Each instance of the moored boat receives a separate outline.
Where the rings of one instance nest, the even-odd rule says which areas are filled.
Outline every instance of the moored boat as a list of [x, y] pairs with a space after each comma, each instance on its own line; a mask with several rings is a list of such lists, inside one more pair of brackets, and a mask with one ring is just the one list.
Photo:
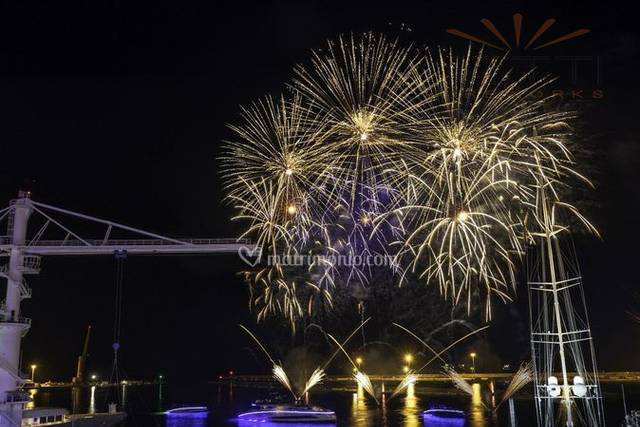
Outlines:
[[164, 413], [168, 416], [183, 416], [187, 417], [194, 416], [203, 416], [207, 415], [209, 411], [207, 407], [201, 406], [190, 406], [188, 407], [180, 407], [168, 410]]
[[245, 422], [258, 422], [262, 423], [266, 422], [277, 423], [331, 423], [336, 421], [336, 415], [334, 411], [318, 407], [301, 406], [291, 405], [265, 405], [248, 412], [238, 415], [237, 420]]
[[433, 408], [423, 411], [423, 419], [425, 426], [438, 426], [461, 427], [465, 425], [465, 412], [459, 409], [445, 408]]

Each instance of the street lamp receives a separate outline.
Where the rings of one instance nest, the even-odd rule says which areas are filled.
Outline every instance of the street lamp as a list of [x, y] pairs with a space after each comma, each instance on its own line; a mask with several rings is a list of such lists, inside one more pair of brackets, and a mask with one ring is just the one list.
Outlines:
[[358, 370], [360, 370], [361, 366], [363, 362], [363, 361], [362, 357], [356, 357], [355, 361], [358, 366]]
[[472, 370], [475, 374], [476, 370], [475, 363], [476, 353], [471, 351], [470, 356], [472, 360]]
[[411, 365], [411, 364], [413, 361], [413, 355], [409, 353], [408, 353], [404, 355], [404, 360], [407, 365]]
[[96, 381], [97, 377], [97, 376], [96, 374], [92, 374], [91, 377], [90, 377], [92, 381]]
[[408, 367], [410, 366], [405, 366], [407, 365], [403, 366], [403, 371], [405, 374], [408, 373], [410, 368]]
[[36, 364], [32, 364], [31, 367], [31, 381], [34, 382], [35, 382], [35, 371], [37, 367], [37, 365]]

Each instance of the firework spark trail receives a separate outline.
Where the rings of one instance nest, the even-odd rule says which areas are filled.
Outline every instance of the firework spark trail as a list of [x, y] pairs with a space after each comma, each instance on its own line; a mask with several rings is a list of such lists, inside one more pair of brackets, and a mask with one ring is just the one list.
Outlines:
[[411, 371], [406, 374], [402, 380], [395, 389], [389, 398], [389, 399], [393, 399], [396, 396], [404, 391], [409, 385], [414, 384], [416, 383], [417, 379], [417, 378], [416, 374], [412, 371]]
[[[461, 391], [471, 396], [474, 394], [472, 385], [467, 381], [463, 377], [463, 376], [450, 367], [446, 367], [444, 370], [444, 373], [449, 376], [454, 386]], [[489, 410], [487, 406], [481, 399], [479, 401], [485, 409]]]
[[408, 333], [415, 338], [429, 350], [438, 358], [444, 363], [447, 363], [437, 352], [422, 339], [414, 333], [407, 328], [397, 323], [393, 322], [392, 324]]
[[341, 344], [330, 334], [328, 334], [329, 338], [334, 342], [347, 358], [353, 367], [356, 371], [354, 378], [358, 384], [360, 384], [367, 393], [373, 397], [377, 404], [379, 402], [377, 398], [372, 384], [367, 374], [359, 370], [354, 362]]
[[435, 355], [435, 356], [424, 364], [420, 369], [416, 370], [417, 373], [421, 372], [424, 369], [429, 365], [436, 359], [440, 358], [440, 356], [453, 347], [464, 340], [490, 327], [490, 324], [478, 329], [467, 334], [454, 342]]
[[357, 369], [357, 366], [341, 344], [330, 334], [326, 335], [336, 344], [338, 348], [347, 358], [353, 367]]
[[[350, 335], [346, 338], [342, 344], [338, 343], [330, 334], [326, 334], [338, 345], [338, 349], [333, 353], [324, 365], [315, 369], [307, 381], [300, 396], [296, 395], [292, 387], [289, 379], [283, 367], [276, 362], [258, 339], [249, 329], [242, 325], [239, 325], [241, 329], [247, 333], [258, 345], [273, 365], [272, 371], [274, 378], [290, 391], [296, 401], [307, 393], [314, 387], [322, 382], [326, 375], [325, 370], [341, 349], [344, 352], [343, 346], [371, 319], [369, 317], [354, 329]], [[346, 352], [345, 353], [351, 362], [353, 363]]]
[[471, 395], [473, 394], [473, 390], [471, 384], [467, 381], [458, 373], [454, 369], [450, 367], [445, 367], [444, 372], [451, 380], [454, 386], [465, 393]]
[[495, 409], [496, 411], [502, 404], [510, 399], [521, 389], [526, 385], [533, 381], [534, 371], [531, 362], [527, 362], [522, 364], [518, 370], [514, 375], [512, 379], [504, 393], [502, 398], [500, 402]]
[[369, 377], [365, 372], [358, 371], [354, 374], [354, 378], [359, 385], [379, 404], [379, 402], [375, 395], [375, 391]]
[[316, 368], [305, 384], [303, 391], [301, 394], [303, 396], [312, 388], [323, 381], [325, 374], [324, 370], [321, 368]]
[[270, 361], [275, 367], [276, 363], [266, 349], [254, 334], [247, 328], [243, 325], [239, 325], [241, 329], [247, 333], [258, 345], [265, 354]]
[[[353, 363], [347, 354], [344, 350], [344, 347], [359, 330], [364, 327], [364, 326], [371, 318], [371, 316], [359, 324], [359, 326], [355, 328], [352, 332], [342, 343], [338, 343], [338, 348], [331, 356], [327, 361], [322, 367], [322, 369], [326, 369], [331, 362], [341, 350], [345, 353], [353, 365]], [[330, 334], [326, 334], [331, 338], [336, 342], [336, 340], [332, 338]]]
[[242, 325], [239, 325], [241, 329], [247, 333], [258, 345], [265, 354], [272, 364], [273, 368], [272, 370], [274, 378], [280, 382], [292, 395], [296, 400], [298, 399], [291, 386], [290, 382], [286, 373], [282, 367], [276, 363], [266, 349], [258, 339], [249, 329]]
[[[304, 390], [300, 395], [303, 395], [316, 385], [321, 383], [326, 375], [324, 369], [328, 366], [338, 353], [341, 349], [337, 349], [329, 358], [322, 367], [316, 368], [308, 380], [305, 385]], [[352, 331], [352, 332], [343, 342], [340, 346], [343, 347], [357, 332], [359, 330], [371, 319], [368, 318]]]
[[272, 371], [274, 378], [284, 386], [292, 395], [296, 401], [300, 398], [294, 392], [287, 375], [283, 368], [280, 365], [274, 364]]

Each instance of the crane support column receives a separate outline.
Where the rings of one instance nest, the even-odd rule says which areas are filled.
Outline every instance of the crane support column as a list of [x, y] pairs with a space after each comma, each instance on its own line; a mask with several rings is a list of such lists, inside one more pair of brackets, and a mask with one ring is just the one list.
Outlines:
[[31, 208], [26, 198], [21, 198], [14, 201], [14, 207], [8, 225], [7, 234], [11, 239], [11, 246], [8, 263], [3, 267], [2, 274], [7, 280], [5, 300], [3, 305], [0, 309], [0, 404], [4, 404], [4, 414], [0, 414], [0, 426], [8, 418], [20, 425], [22, 406], [25, 402], [24, 393], [19, 392], [18, 387], [23, 383], [19, 368], [20, 344], [21, 339], [27, 332], [30, 326], [30, 320], [20, 316], [21, 289], [23, 288], [23, 275], [25, 271], [25, 258], [21, 248], [25, 243], [28, 219], [31, 213]]

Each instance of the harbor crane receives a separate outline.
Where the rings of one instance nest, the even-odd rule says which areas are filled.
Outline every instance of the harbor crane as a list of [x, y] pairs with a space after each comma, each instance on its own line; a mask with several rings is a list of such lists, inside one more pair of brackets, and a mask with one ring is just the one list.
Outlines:
[[[39, 274], [43, 257], [54, 256], [125, 255], [190, 254], [214, 254], [237, 253], [240, 248], [247, 246], [250, 242], [236, 239], [184, 239], [168, 237], [87, 215], [32, 200], [29, 192], [21, 191], [8, 207], [0, 210], [0, 222], [6, 225], [6, 235], [0, 237], [0, 277], [6, 279], [6, 296], [0, 303], [0, 427], [20, 425], [23, 410], [29, 399], [29, 395], [21, 389], [27, 376], [19, 371], [21, 340], [31, 328], [31, 319], [23, 315], [20, 308], [22, 300], [32, 297], [32, 291], [25, 280], [26, 276]], [[100, 230], [91, 235], [86, 231], [91, 228]]]

